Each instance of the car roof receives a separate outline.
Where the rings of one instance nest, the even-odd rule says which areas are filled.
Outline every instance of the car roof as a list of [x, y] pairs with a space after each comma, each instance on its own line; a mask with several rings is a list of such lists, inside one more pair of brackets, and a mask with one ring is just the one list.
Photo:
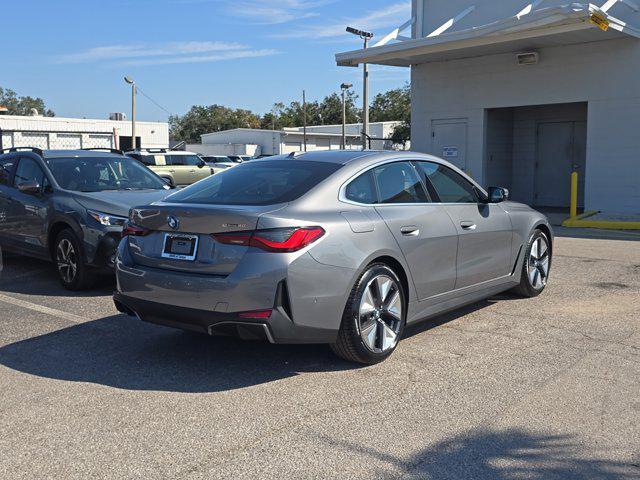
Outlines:
[[281, 155], [266, 157], [258, 160], [275, 160], [292, 159], [319, 162], [335, 163], [336, 164], [345, 165], [357, 159], [380, 155], [388, 152], [368, 150], [367, 151], [355, 150], [334, 150], [332, 151], [324, 151], [296, 152], [285, 155]]
[[61, 150], [53, 149], [41, 150], [37, 149], [29, 150], [27, 148], [13, 151], [7, 151], [0, 155], [30, 154], [38, 156], [41, 156], [46, 159], [59, 158], [85, 158], [108, 157], [121, 157], [123, 156], [116, 151], [102, 150]]

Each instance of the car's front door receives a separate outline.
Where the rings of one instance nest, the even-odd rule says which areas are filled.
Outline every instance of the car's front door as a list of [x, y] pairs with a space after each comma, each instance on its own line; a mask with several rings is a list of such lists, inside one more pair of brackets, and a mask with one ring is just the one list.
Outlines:
[[375, 168], [371, 174], [378, 196], [378, 203], [375, 208], [384, 220], [397, 242], [407, 262], [420, 300], [427, 299], [454, 289], [456, 275], [457, 233], [451, 220], [442, 206], [432, 203], [422, 183], [414, 166], [409, 162], [393, 162]]
[[17, 241], [11, 225], [11, 213], [13, 190], [13, 178], [17, 156], [9, 155], [0, 160], [0, 242], [6, 247], [15, 246]]
[[[35, 159], [28, 157], [20, 157], [17, 164], [13, 181], [12, 200], [10, 210], [10, 224], [16, 239], [23, 250], [37, 254], [42, 254], [46, 251], [47, 229], [49, 201], [50, 183], [40, 164]], [[19, 185], [35, 181], [40, 187], [39, 192], [29, 193], [20, 191]]]
[[418, 167], [422, 172], [426, 181], [430, 183], [429, 188], [434, 190], [443, 206], [453, 222], [458, 232], [457, 276], [456, 289], [466, 287], [499, 278], [509, 274], [512, 267], [512, 227], [510, 217], [500, 205], [481, 202], [473, 185], [466, 178], [447, 166], [430, 162], [419, 162]]

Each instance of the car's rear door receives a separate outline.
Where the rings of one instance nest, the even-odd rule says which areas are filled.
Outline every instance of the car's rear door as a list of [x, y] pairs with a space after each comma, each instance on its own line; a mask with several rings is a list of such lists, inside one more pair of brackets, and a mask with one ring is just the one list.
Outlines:
[[418, 167], [429, 185], [454, 223], [458, 233], [457, 277], [456, 289], [478, 284], [508, 275], [512, 267], [512, 227], [510, 217], [500, 205], [481, 202], [476, 190], [471, 182], [454, 170], [444, 165], [433, 162], [417, 162]]
[[392, 162], [374, 168], [370, 174], [378, 196], [378, 201], [375, 208], [384, 220], [398, 244], [407, 262], [420, 300], [424, 300], [454, 289], [456, 272], [457, 232], [450, 218], [441, 206], [431, 202], [414, 166], [409, 162]]

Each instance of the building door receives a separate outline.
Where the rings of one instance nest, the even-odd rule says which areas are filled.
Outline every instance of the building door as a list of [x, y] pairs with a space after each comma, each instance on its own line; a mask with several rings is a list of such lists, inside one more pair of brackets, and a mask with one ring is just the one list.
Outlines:
[[468, 168], [466, 156], [467, 136], [467, 119], [445, 119], [441, 120], [432, 120], [432, 153], [436, 156], [443, 158], [465, 172], [467, 172]]
[[538, 124], [537, 135], [537, 157], [535, 167], [535, 184], [534, 205], [545, 207], [570, 207], [570, 179], [572, 171], [578, 171], [580, 180], [579, 187], [579, 205], [583, 207], [584, 199], [584, 183], [586, 159], [586, 141], [587, 133], [586, 122], [551, 122]]

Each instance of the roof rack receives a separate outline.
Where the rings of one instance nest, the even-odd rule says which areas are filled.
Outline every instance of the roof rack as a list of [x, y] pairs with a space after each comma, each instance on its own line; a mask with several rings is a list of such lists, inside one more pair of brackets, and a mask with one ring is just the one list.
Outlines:
[[2, 154], [6, 152], [10, 152], [29, 151], [37, 154], [44, 157], [44, 153], [42, 149], [34, 147], [11, 147], [13, 148], [9, 148], [0, 150], [0, 154]]
[[122, 150], [109, 148], [103, 147], [95, 147], [93, 148], [83, 148], [80, 150], [85, 151], [104, 151], [116, 154], [123, 155], [125, 154]]

